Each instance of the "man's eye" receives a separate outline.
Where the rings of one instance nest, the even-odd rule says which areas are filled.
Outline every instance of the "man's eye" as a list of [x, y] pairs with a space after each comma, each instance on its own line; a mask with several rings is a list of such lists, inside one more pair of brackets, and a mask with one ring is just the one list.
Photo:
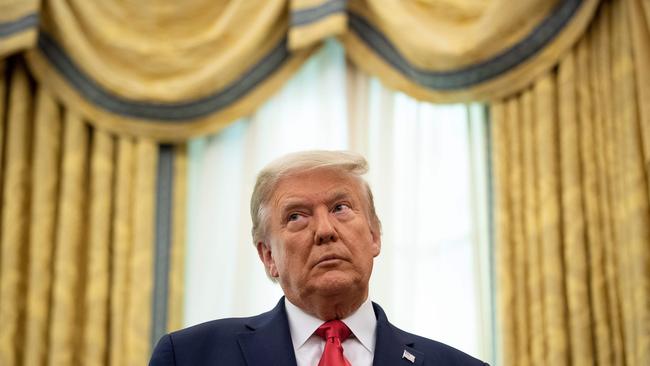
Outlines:
[[301, 216], [297, 213], [292, 213], [287, 217], [287, 221], [289, 221], [289, 222], [298, 220], [300, 217]]
[[334, 207], [333, 211], [335, 212], [339, 212], [344, 211], [350, 209], [350, 207], [346, 204], [338, 204]]

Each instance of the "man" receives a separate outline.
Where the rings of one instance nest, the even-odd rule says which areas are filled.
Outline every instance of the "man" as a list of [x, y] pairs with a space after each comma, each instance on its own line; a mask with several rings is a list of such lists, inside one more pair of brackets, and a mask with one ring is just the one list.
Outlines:
[[368, 299], [368, 286], [374, 259], [381, 250], [380, 221], [375, 212], [371, 190], [361, 176], [367, 171], [367, 162], [359, 155], [348, 152], [311, 151], [286, 155], [270, 164], [259, 173], [251, 200], [252, 234], [257, 251], [269, 277], [280, 285], [285, 295], [271, 311], [253, 317], [216, 320], [166, 335], [158, 343], [151, 359], [150, 366], [175, 365], [208, 365], [365, 366], [434, 365], [439, 366], [486, 365], [480, 361], [446, 345], [402, 331], [389, 323], [383, 310]]

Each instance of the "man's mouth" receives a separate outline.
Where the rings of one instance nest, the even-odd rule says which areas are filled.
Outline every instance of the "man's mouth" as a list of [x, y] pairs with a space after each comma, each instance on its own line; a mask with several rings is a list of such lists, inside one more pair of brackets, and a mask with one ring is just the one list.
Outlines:
[[338, 256], [334, 255], [326, 255], [319, 259], [317, 263], [316, 262], [316, 266], [320, 266], [318, 265], [324, 266], [335, 265], [344, 260], [344, 259]]

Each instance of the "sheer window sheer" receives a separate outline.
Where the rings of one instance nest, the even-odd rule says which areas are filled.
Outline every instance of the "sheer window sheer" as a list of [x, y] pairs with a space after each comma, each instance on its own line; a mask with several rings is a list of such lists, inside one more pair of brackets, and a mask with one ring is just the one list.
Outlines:
[[267, 279], [250, 236], [249, 199], [257, 172], [270, 161], [288, 152], [309, 149], [346, 149], [358, 151], [368, 159], [371, 168], [367, 178], [375, 194], [377, 210], [383, 224], [382, 251], [375, 263], [370, 293], [371, 298], [383, 306], [390, 320], [403, 329], [447, 343], [477, 357], [490, 361], [493, 357], [493, 334], [491, 277], [487, 217], [487, 156], [484, 113], [481, 105], [436, 105], [419, 102], [401, 93], [386, 89], [377, 81], [346, 65], [343, 50], [336, 41], [329, 41], [280, 92], [249, 118], [240, 120], [217, 135], [192, 141], [190, 148], [190, 168], [185, 309], [185, 326], [217, 318], [252, 315], [271, 309], [282, 294], [280, 287]]

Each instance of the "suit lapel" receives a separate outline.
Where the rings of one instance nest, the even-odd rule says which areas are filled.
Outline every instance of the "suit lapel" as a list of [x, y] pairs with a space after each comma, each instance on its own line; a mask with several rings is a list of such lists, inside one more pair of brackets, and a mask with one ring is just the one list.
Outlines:
[[[379, 305], [372, 303], [377, 317], [377, 330], [373, 366], [395, 366], [422, 365], [424, 360], [424, 354], [414, 349], [415, 343], [413, 339], [409, 339], [404, 333], [398, 331], [389, 323], [385, 314]], [[405, 351], [408, 352], [404, 358]]]
[[[290, 334], [283, 296], [273, 310], [251, 319], [247, 326], [250, 331], [242, 333], [238, 336], [238, 342], [248, 366], [262, 365], [285, 366], [297, 366]], [[372, 303], [377, 319], [377, 331], [373, 366], [399, 366], [422, 365], [424, 360], [424, 354], [414, 349], [415, 341], [389, 323], [385, 314], [379, 305]], [[415, 358], [409, 356], [404, 357], [404, 350]], [[412, 363], [408, 358], [413, 359]]]
[[274, 309], [269, 312], [253, 318], [246, 326], [251, 330], [239, 335], [238, 341], [246, 362], [249, 366], [262, 365], [285, 366], [296, 366], [296, 361], [290, 334], [285, 308], [283, 296]]

